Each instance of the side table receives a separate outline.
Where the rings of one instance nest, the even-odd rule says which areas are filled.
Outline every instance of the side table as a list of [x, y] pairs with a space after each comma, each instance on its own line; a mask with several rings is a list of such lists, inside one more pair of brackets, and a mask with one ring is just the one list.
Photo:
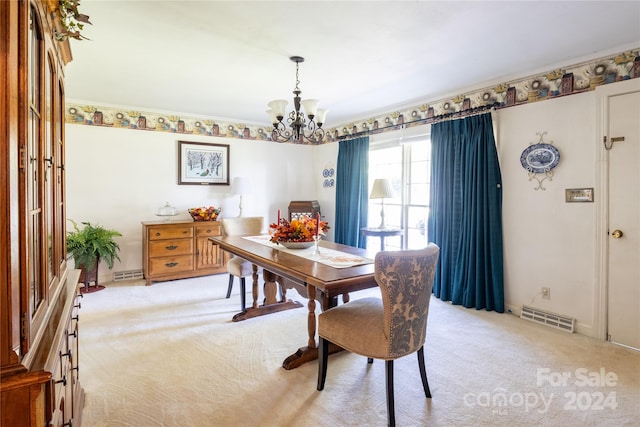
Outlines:
[[379, 250], [384, 251], [385, 249], [385, 237], [392, 236], [400, 236], [404, 232], [399, 228], [383, 228], [369, 227], [365, 227], [361, 229], [362, 234], [368, 237], [370, 236], [375, 237], [379, 237], [381, 245]]

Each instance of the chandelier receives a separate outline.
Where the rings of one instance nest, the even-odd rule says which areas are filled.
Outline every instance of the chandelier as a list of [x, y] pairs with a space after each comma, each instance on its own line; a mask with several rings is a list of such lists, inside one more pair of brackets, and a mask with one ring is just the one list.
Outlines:
[[[325, 133], [322, 127], [327, 113], [327, 109], [317, 109], [318, 99], [309, 99], [301, 101], [299, 85], [299, 63], [304, 62], [304, 58], [299, 56], [293, 56], [289, 59], [296, 63], [296, 85], [293, 91], [294, 97], [294, 110], [289, 113], [286, 121], [291, 130], [289, 130], [283, 121], [285, 117], [285, 110], [288, 103], [286, 100], [275, 100], [268, 103], [269, 108], [267, 112], [270, 116], [273, 125], [272, 140], [279, 142], [287, 142], [291, 140], [296, 143], [301, 143], [308, 142], [316, 144], [321, 143], [324, 137]], [[304, 109], [304, 112], [301, 111], [301, 105]]]

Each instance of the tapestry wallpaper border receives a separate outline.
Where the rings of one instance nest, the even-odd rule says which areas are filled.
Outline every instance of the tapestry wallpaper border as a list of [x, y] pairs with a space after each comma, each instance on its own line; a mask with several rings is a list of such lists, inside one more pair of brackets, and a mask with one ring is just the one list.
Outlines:
[[[601, 85], [640, 77], [640, 47], [629, 51], [513, 81], [506, 82], [449, 98], [426, 103], [398, 111], [392, 111], [380, 116], [340, 125], [327, 129], [323, 143], [335, 142], [357, 134], [383, 132], [404, 126], [421, 125], [437, 118], [493, 105], [497, 108], [503, 108], [551, 99], [592, 90]], [[149, 111], [133, 111], [125, 107], [118, 108], [66, 102], [65, 122], [69, 124], [110, 127], [191, 135], [271, 141], [271, 126], [258, 126], [219, 120], [213, 118], [207, 119], [176, 115], [170, 115]]]

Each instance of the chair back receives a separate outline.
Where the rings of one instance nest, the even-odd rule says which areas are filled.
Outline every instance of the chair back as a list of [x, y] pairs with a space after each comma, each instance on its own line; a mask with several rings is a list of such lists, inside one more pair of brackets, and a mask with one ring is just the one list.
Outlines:
[[224, 236], [247, 236], [258, 235], [262, 233], [264, 224], [264, 217], [238, 217], [236, 218], [223, 218], [221, 221]]
[[389, 356], [395, 358], [401, 357], [419, 350], [424, 344], [425, 340], [428, 312], [435, 271], [439, 254], [439, 247], [431, 242], [426, 248], [418, 250], [390, 251], [379, 251], [375, 257], [375, 279], [381, 289], [384, 312], [384, 326], [389, 342]]

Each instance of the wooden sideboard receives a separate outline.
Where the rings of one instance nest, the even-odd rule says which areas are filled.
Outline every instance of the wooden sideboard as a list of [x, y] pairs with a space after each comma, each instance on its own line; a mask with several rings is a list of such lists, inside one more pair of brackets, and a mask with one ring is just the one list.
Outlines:
[[154, 281], [171, 280], [208, 275], [226, 272], [226, 263], [229, 256], [208, 238], [222, 235], [221, 223], [217, 221], [209, 221], [197, 222], [190, 220], [184, 221], [154, 221], [142, 222], [143, 242], [143, 270], [147, 286]]

